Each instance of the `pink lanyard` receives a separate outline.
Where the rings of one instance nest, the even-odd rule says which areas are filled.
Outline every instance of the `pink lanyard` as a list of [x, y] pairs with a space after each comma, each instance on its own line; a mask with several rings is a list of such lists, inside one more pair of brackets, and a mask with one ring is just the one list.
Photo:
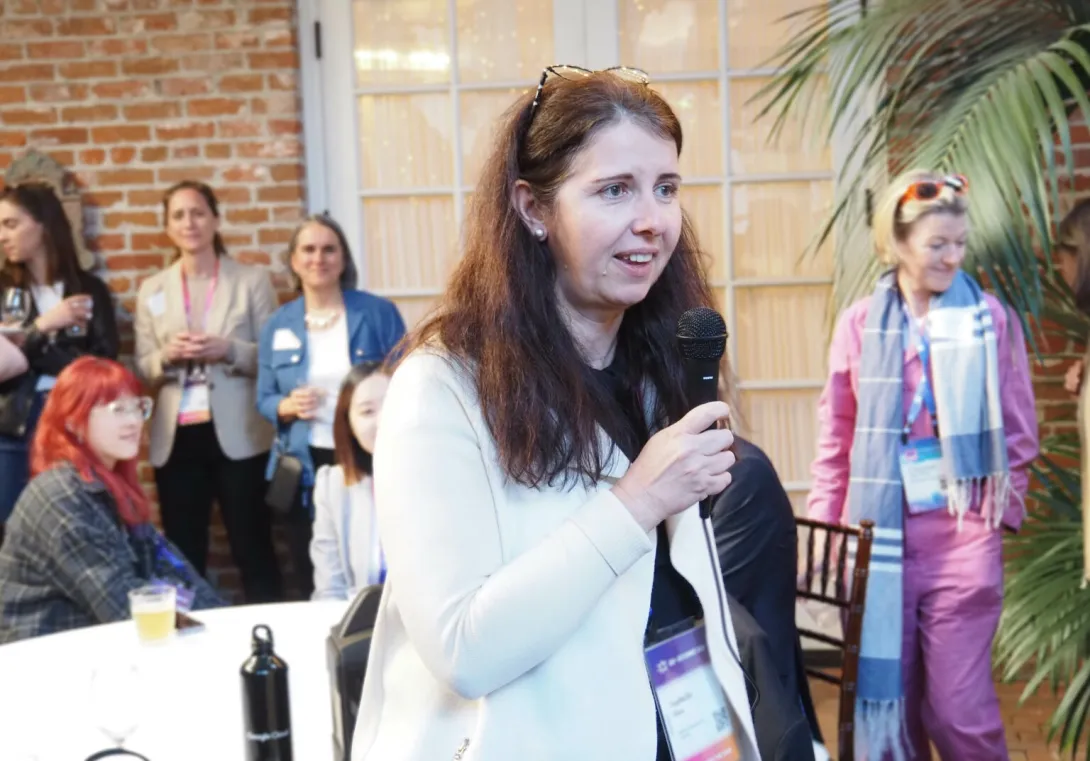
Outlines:
[[[209, 285], [204, 304], [204, 313], [202, 323], [202, 330], [207, 326], [207, 317], [209, 313], [218, 279], [219, 261], [217, 260], [213, 277]], [[183, 270], [183, 292], [187, 329], [192, 330], [191, 315], [191, 301], [188, 286], [188, 279]]]

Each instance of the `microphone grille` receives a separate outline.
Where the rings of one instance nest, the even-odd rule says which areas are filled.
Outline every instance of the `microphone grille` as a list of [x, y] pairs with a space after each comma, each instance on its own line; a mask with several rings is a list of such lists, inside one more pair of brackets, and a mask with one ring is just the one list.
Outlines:
[[678, 321], [677, 334], [682, 355], [688, 360], [719, 360], [725, 352], [727, 333], [725, 321], [716, 310], [706, 307], [696, 307], [685, 312]]

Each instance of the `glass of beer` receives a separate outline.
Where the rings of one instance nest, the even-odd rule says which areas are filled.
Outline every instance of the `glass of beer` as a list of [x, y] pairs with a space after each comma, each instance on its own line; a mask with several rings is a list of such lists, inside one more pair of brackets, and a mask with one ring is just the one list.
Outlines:
[[129, 591], [129, 598], [132, 617], [136, 624], [137, 633], [141, 642], [147, 644], [156, 644], [168, 641], [175, 632], [176, 600], [176, 588], [168, 584], [152, 584]]

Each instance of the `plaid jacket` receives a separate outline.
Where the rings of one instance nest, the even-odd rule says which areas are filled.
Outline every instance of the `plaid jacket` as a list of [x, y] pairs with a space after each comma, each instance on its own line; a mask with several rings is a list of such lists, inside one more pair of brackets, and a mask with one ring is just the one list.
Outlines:
[[[86, 482], [74, 467], [65, 463], [36, 476], [23, 491], [6, 526], [6, 536], [0, 552], [0, 644], [90, 625], [129, 619], [128, 591], [146, 584], [153, 576], [195, 589], [194, 609], [216, 607], [224, 604], [215, 591], [153, 526], [145, 525], [129, 530], [120, 522], [112, 496], [99, 481]], [[160, 545], [170, 551], [178, 561], [177, 567], [161, 560]]]

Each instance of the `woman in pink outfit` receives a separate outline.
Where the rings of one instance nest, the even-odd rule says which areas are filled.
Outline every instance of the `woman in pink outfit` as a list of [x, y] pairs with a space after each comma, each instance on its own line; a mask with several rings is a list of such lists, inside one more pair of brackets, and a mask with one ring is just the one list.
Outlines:
[[931, 759], [930, 742], [944, 761], [1003, 761], [1009, 758], [989, 658], [1002, 604], [1002, 528], [1016, 532], [1023, 518], [1028, 466], [1039, 451], [1035, 405], [1023, 335], [1018, 320], [961, 269], [968, 234], [966, 178], [914, 170], [894, 180], [876, 207], [873, 224], [877, 252], [891, 269], [880, 278], [874, 293], [849, 307], [840, 318], [831, 344], [829, 377], [819, 405], [820, 432], [808, 508], [810, 518], [836, 523], [874, 519], [876, 528], [866, 600], [856, 714], [857, 758]]

